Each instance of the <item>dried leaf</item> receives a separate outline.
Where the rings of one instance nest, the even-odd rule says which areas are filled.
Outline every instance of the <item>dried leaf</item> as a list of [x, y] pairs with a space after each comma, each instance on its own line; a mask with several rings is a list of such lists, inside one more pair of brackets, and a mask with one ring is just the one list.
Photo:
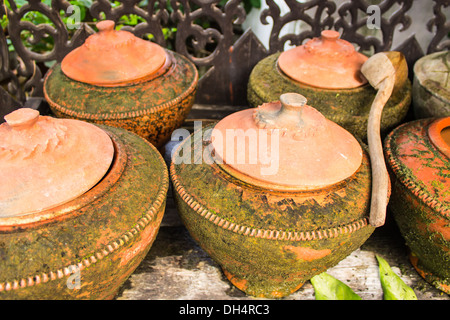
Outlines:
[[381, 285], [383, 290], [384, 296], [384, 300], [418, 300], [412, 288], [405, 284], [403, 280], [396, 274], [393, 271], [385, 259], [377, 255], [376, 255], [379, 265], [379, 270]]
[[361, 297], [352, 291], [352, 289], [342, 282], [333, 277], [326, 273], [321, 273], [321, 274], [314, 276], [310, 281], [314, 287], [316, 300], [361, 300]]

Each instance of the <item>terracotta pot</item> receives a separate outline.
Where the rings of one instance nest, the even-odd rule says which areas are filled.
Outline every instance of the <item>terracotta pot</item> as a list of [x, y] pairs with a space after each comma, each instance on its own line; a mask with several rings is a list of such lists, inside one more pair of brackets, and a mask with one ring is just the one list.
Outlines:
[[450, 117], [436, 119], [428, 118], [407, 123], [393, 130], [385, 140], [385, 150], [387, 161], [391, 171], [393, 183], [392, 197], [389, 206], [403, 236], [412, 252], [410, 256], [412, 263], [422, 277], [442, 291], [450, 295], [450, 195], [449, 191], [450, 181]]
[[137, 135], [120, 128], [89, 124], [81, 121], [40, 116], [31, 109], [19, 109], [6, 117], [8, 121], [0, 126], [0, 150], [2, 182], [0, 201], [0, 299], [112, 299], [119, 288], [147, 254], [157, 234], [164, 212], [166, 195], [168, 188], [168, 173], [163, 159], [154, 146]]
[[[281, 53], [275, 53], [261, 60], [253, 69], [249, 78], [247, 97], [250, 105], [255, 107], [264, 103], [277, 100], [280, 95], [285, 92], [296, 92], [308, 97], [308, 101], [327, 118], [340, 125], [359, 138], [366, 142], [367, 134], [367, 122], [372, 102], [377, 92], [366, 81], [360, 70], [362, 65], [367, 58], [356, 51], [350, 43], [339, 38], [339, 33], [331, 30], [323, 30], [321, 38], [314, 38], [305, 44]], [[382, 134], [386, 134], [400, 123], [407, 114], [411, 101], [411, 84], [408, 79], [401, 89], [392, 96], [384, 108], [381, 123]]]
[[[265, 104], [256, 109], [248, 109], [232, 114], [216, 124], [197, 131], [179, 145], [173, 156], [170, 170], [175, 199], [180, 216], [192, 236], [199, 244], [221, 267], [227, 278], [238, 288], [251, 296], [277, 298], [283, 297], [299, 289], [305, 281], [335, 265], [358, 247], [370, 236], [374, 229], [367, 221], [370, 204], [371, 174], [369, 160], [365, 145], [359, 142], [346, 130], [326, 119], [313, 108], [303, 104], [307, 101], [289, 94], [282, 96], [283, 105], [279, 102]], [[269, 169], [262, 153], [268, 151], [278, 158], [279, 168], [271, 173], [262, 169]], [[267, 148], [262, 146], [260, 155], [252, 162], [250, 158], [263, 143], [264, 136], [271, 141]], [[228, 149], [227, 134], [238, 135], [234, 148]], [[238, 160], [242, 155], [246, 161], [233, 161], [234, 155]], [[275, 152], [275, 146], [279, 141], [279, 152]], [[271, 140], [278, 133], [278, 139]]]
[[159, 148], [168, 141], [173, 130], [181, 126], [193, 105], [198, 79], [198, 73], [195, 65], [186, 58], [151, 42], [140, 39], [128, 32], [114, 30], [114, 22], [106, 20], [98, 24], [99, 32], [90, 36], [82, 46], [69, 53], [62, 62], [54, 65], [47, 74], [44, 81], [44, 94], [54, 114], [59, 117], [80, 119], [95, 123], [124, 128], [140, 135]]
[[450, 116], [450, 94], [448, 76], [450, 70], [448, 66], [450, 61], [450, 53], [446, 51], [429, 54], [416, 61], [414, 68], [414, 75], [412, 95], [413, 95], [413, 108], [414, 114], [417, 119], [433, 117], [443, 117]]

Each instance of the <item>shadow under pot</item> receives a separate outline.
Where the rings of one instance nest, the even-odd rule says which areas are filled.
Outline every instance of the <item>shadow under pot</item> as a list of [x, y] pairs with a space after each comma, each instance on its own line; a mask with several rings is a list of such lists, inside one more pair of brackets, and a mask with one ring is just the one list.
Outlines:
[[[367, 136], [367, 124], [371, 106], [377, 92], [367, 81], [360, 71], [368, 57], [356, 51], [351, 43], [339, 38], [339, 33], [332, 30], [323, 30], [320, 38], [313, 38], [304, 44], [281, 53], [279, 52], [266, 57], [257, 64], [252, 71], [249, 78], [247, 96], [250, 106], [255, 107], [267, 102], [276, 101], [283, 92], [294, 92], [306, 96], [311, 104], [327, 118], [343, 127], [355, 136], [366, 142]], [[407, 79], [398, 91], [391, 96], [383, 110], [381, 121], [381, 131], [382, 135], [386, 134], [403, 120], [407, 114], [411, 101], [411, 82]]]
[[450, 68], [450, 54], [447, 50], [443, 52], [438, 52], [427, 55], [419, 59], [414, 65], [413, 96], [413, 109], [415, 118], [417, 119], [434, 117], [435, 118], [450, 116], [450, 84], [449, 80]]
[[363, 244], [375, 229], [368, 222], [371, 193], [371, 170], [366, 146], [358, 141], [346, 130], [327, 119], [312, 107], [306, 105], [306, 98], [297, 94], [285, 94], [280, 97], [281, 102], [266, 103], [257, 108], [237, 112], [212, 125], [197, 131], [183, 141], [175, 151], [170, 168], [175, 200], [181, 218], [193, 238], [221, 267], [229, 281], [247, 294], [256, 297], [281, 298], [299, 289], [305, 281], [335, 265]]
[[0, 228], [0, 299], [111, 299], [147, 254], [157, 234], [164, 213], [168, 182], [167, 168], [157, 149], [146, 140], [124, 129], [92, 124], [74, 119], [57, 119], [40, 115], [35, 109], [21, 108], [7, 115], [6, 120], [0, 127]]
[[430, 118], [407, 123], [392, 131], [385, 140], [385, 152], [393, 183], [391, 200], [389, 205], [401, 233], [411, 251], [410, 256], [410, 261], [422, 277], [437, 288], [450, 295], [450, 140], [450, 117], [436, 119]]
[[59, 63], [54, 65], [47, 74], [44, 81], [44, 95], [56, 117], [71, 118], [123, 128], [138, 134], [160, 148], [169, 140], [173, 130], [181, 126], [193, 106], [198, 79], [198, 73], [195, 65], [186, 58], [172, 51], [165, 49], [154, 43], [135, 37], [132, 33], [121, 30], [114, 30], [114, 22], [108, 20], [97, 23], [99, 32], [90, 36], [83, 45], [73, 50]]

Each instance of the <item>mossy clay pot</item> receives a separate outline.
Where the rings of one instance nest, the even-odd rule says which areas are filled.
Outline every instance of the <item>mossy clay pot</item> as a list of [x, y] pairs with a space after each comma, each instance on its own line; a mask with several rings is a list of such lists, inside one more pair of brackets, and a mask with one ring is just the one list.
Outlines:
[[[364, 60], [348, 41], [339, 39], [339, 33], [331, 30], [323, 30], [320, 38], [314, 38], [303, 45], [286, 51], [273, 54], [261, 60], [254, 68], [250, 74], [247, 91], [247, 98], [250, 106], [255, 107], [267, 102], [276, 101], [283, 92], [295, 92], [306, 96], [311, 104], [326, 117], [346, 129], [355, 136], [366, 142], [367, 136], [367, 125], [370, 109], [377, 92], [364, 78], [360, 71]], [[401, 89], [391, 96], [383, 110], [381, 121], [381, 130], [382, 136], [386, 134], [400, 123], [406, 117], [411, 101], [411, 83], [408, 79]]]
[[57, 117], [77, 119], [110, 126], [120, 127], [138, 134], [160, 148], [169, 140], [173, 130], [181, 126], [192, 107], [197, 87], [198, 73], [194, 64], [186, 58], [149, 41], [143, 40], [126, 31], [114, 30], [114, 21], [105, 20], [98, 23], [99, 32], [90, 36], [83, 45], [69, 53], [62, 62], [54, 65], [48, 72], [44, 80], [44, 94], [52, 111]]
[[450, 116], [450, 82], [449, 78], [450, 68], [450, 53], [446, 51], [429, 54], [416, 61], [414, 68], [414, 76], [412, 93], [413, 97], [413, 111], [416, 119], [435, 117], [443, 117]]
[[392, 194], [389, 206], [404, 238], [411, 251], [410, 260], [420, 275], [426, 280], [440, 290], [450, 294], [450, 117], [444, 118], [430, 118], [413, 121], [402, 125], [392, 131], [385, 140], [385, 154], [392, 178]]
[[[113, 299], [120, 287], [136, 268], [147, 254], [158, 232], [164, 212], [169, 180], [166, 165], [157, 149], [142, 137], [120, 128], [92, 124], [77, 120], [38, 116], [39, 119], [24, 129], [17, 117], [11, 117], [0, 127], [3, 131], [0, 141], [0, 157], [3, 163], [10, 163], [10, 171], [14, 172], [17, 179], [28, 185], [41, 201], [34, 206], [18, 211], [14, 205], [16, 198], [29, 199], [26, 191], [20, 191], [21, 183], [16, 183], [14, 188], [9, 189], [12, 193], [2, 194], [0, 205], [4, 208], [0, 217], [0, 299], [10, 300], [15, 299], [45, 300], [52, 299]], [[113, 151], [111, 162], [104, 175], [84, 192], [75, 196], [66, 182], [72, 181], [78, 169], [75, 165], [64, 171], [60, 164], [72, 157], [78, 162], [79, 154], [63, 154], [68, 150], [77, 150], [81, 153], [86, 152], [84, 147], [96, 143], [98, 136], [91, 136], [91, 140], [82, 135], [83, 143], [75, 143], [73, 128], [89, 126], [104, 134], [108, 139]], [[45, 198], [58, 193], [54, 185], [61, 186], [66, 196], [65, 201], [47, 202]], [[43, 167], [54, 168], [58, 176], [56, 180], [50, 175], [47, 179], [41, 175], [39, 164]], [[35, 170], [26, 170], [31, 160], [36, 166]], [[31, 148], [22, 142], [39, 141]], [[2, 181], [9, 176], [2, 167]], [[105, 147], [107, 158], [109, 162], [109, 148]], [[84, 171], [85, 163], [79, 163], [79, 167]], [[103, 153], [99, 153], [101, 162], [103, 162]], [[47, 207], [40, 207], [41, 203], [46, 203]], [[41, 140], [41, 135], [48, 136]]]
[[[296, 291], [309, 279], [333, 266], [362, 245], [375, 229], [368, 222], [371, 185], [371, 170], [366, 146], [341, 127], [326, 119], [313, 108], [305, 105], [306, 100], [301, 103], [276, 102], [264, 104], [258, 108], [240, 111], [225, 118], [217, 123], [196, 131], [175, 150], [170, 169], [175, 201], [182, 220], [193, 238], [221, 267], [225, 275], [232, 284], [250, 296], [270, 298], [282, 298]], [[233, 150], [238, 156], [251, 154], [251, 146], [262, 146], [262, 139], [237, 146], [251, 136], [241, 135], [232, 129], [240, 129], [248, 133], [253, 129], [262, 134], [273, 135], [276, 129], [281, 129], [279, 159], [279, 170], [273, 175], [258, 174], [264, 163], [256, 161], [254, 166], [247, 166], [248, 162], [231, 163], [229, 151]], [[239, 136], [235, 148], [225, 152], [218, 136], [231, 130]], [[323, 168], [332, 168], [332, 173], [314, 168], [319, 161], [324, 163]], [[301, 169], [307, 161], [312, 164], [310, 172]], [[340, 161], [349, 157], [348, 169]], [[322, 149], [312, 153], [308, 148]], [[271, 149], [277, 141], [271, 140]], [[324, 141], [323, 149], [318, 143]], [[332, 141], [326, 145], [327, 138]]]

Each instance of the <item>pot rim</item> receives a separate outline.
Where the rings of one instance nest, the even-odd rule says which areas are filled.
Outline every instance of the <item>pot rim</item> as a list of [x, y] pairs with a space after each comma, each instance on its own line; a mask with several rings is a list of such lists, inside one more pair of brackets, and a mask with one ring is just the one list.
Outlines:
[[448, 158], [450, 158], [450, 145], [443, 139], [442, 135], [442, 131], [447, 128], [450, 128], [450, 117], [444, 117], [446, 118], [441, 118], [434, 121], [429, 125], [427, 132], [431, 142], [433, 143], [436, 148]]
[[63, 220], [73, 216], [77, 215], [76, 211], [104, 195], [117, 181], [121, 176], [126, 166], [127, 160], [127, 153], [124, 144], [111, 132], [105, 131], [111, 139], [114, 149], [114, 157], [109, 169], [103, 178], [92, 188], [80, 196], [70, 201], [45, 210], [28, 214], [18, 216], [0, 217], [0, 231], [9, 231], [19, 229], [26, 229], [49, 223], [58, 220]]

